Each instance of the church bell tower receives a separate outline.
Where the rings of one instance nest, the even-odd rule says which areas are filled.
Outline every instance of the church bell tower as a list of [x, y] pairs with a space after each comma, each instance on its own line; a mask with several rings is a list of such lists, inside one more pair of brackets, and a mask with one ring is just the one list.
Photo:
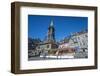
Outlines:
[[54, 24], [53, 20], [52, 20], [48, 28], [47, 38], [48, 42], [55, 42], [55, 31]]

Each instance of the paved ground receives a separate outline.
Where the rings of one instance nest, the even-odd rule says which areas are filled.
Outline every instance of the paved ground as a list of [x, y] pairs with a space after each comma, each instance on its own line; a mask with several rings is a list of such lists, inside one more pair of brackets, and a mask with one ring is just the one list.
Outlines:
[[72, 58], [57, 58], [45, 57], [46, 58], [42, 57], [32, 57], [28, 59], [29, 61], [34, 60], [56, 60], [61, 59], [59, 60], [64, 59], [74, 59]]
[[58, 59], [56, 58], [49, 58], [37, 57], [32, 57], [28, 59], [30, 60], [28, 61], [33, 60], [47, 60]]
[[58, 59], [57, 56], [49, 56], [45, 57], [43, 56], [39, 56], [28, 58], [29, 61], [34, 60], [52, 60], [65, 59], [77, 59], [84, 58], [88, 58], [88, 53], [84, 52], [77, 52], [77, 54], [76, 52], [74, 56], [66, 56], [68, 55], [64, 56], [58, 56]]

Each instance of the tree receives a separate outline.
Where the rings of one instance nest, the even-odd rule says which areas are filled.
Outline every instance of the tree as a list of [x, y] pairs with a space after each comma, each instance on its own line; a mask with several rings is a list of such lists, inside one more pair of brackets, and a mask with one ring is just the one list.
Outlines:
[[29, 38], [28, 39], [28, 50], [30, 50], [35, 49], [37, 45], [41, 42], [43, 42], [38, 38], [33, 38], [35, 39]]

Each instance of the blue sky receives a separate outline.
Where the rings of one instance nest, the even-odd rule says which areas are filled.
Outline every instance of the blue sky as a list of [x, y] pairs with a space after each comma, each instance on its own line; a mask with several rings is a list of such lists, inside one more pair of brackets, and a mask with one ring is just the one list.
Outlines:
[[50, 24], [51, 20], [53, 20], [55, 29], [55, 37], [57, 41], [60, 40], [69, 35], [72, 33], [77, 32], [84, 30], [88, 28], [88, 18], [86, 17], [78, 17], [64, 16], [50, 16], [36, 15], [28, 15], [28, 37], [35, 38], [41, 38], [39, 39], [43, 40], [47, 34], [48, 28]]

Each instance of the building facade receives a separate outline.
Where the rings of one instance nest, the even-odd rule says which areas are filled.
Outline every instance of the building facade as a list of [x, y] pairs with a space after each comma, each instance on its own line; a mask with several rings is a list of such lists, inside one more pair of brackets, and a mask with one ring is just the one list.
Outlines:
[[88, 35], [87, 31], [84, 31], [76, 33], [70, 36], [72, 37], [69, 39], [69, 46], [76, 48], [78, 50], [79, 48], [79, 51], [88, 51]]

